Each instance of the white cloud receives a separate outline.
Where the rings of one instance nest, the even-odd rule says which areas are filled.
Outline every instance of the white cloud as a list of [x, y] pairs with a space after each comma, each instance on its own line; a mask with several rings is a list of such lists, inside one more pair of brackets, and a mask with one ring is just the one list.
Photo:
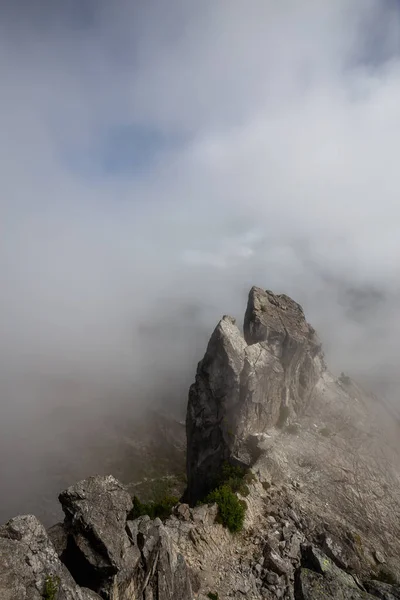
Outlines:
[[[400, 239], [399, 109], [400, 87], [399, 30], [390, 0], [291, 1], [229, 0], [196, 2], [89, 2], [86, 20], [46, 0], [30, 3], [19, 0], [1, 9], [0, 182], [1, 235], [0, 244], [0, 351], [3, 367], [15, 372], [70, 373], [84, 379], [108, 382], [117, 397], [119, 384], [125, 390], [135, 381], [154, 393], [167, 371], [174, 373], [185, 391], [203, 347], [198, 330], [209, 332], [219, 315], [232, 311], [241, 318], [249, 285], [256, 284], [294, 295], [304, 306], [311, 321], [317, 326], [334, 366], [364, 374], [388, 367], [395, 372], [399, 346], [398, 303]], [[173, 141], [146, 170], [108, 173], [85, 169], [85, 151], [90, 165], [102, 154], [90, 151], [106, 141], [108, 131], [124, 127], [159, 133]], [[379, 287], [387, 299], [355, 324], [343, 289], [350, 286]], [[137, 333], [143, 323], [168, 322], [172, 335], [167, 341]], [[200, 307], [193, 324], [174, 333], [181, 305]], [[79, 156], [84, 161], [79, 170], [70, 158]], [[118, 158], [119, 146], [106, 148]], [[36, 399], [31, 409], [40, 412], [40, 401]], [[158, 382], [156, 364], [162, 365]]]
[[[225, 268], [224, 294], [233, 295], [251, 270], [257, 283], [288, 288], [302, 289], [302, 282], [286, 258], [293, 244], [306, 240], [308, 251], [328, 275], [360, 284], [372, 283], [391, 290], [397, 286], [398, 222], [399, 216], [398, 189], [400, 63], [396, 49], [395, 19], [377, 2], [305, 2], [301, 7], [290, 1], [279, 4], [255, 0], [248, 5], [238, 2], [172, 3], [166, 11], [158, 1], [141, 6], [99, 3], [89, 27], [78, 28], [71, 15], [65, 21], [43, 1], [42, 14], [16, 12], [2, 40], [4, 92], [0, 101], [2, 209], [5, 219], [1, 272], [7, 292], [3, 304], [6, 339], [21, 348], [21, 335], [34, 354], [40, 330], [43, 344], [56, 359], [55, 345], [73, 354], [83, 329], [88, 332], [87, 351], [91, 355], [91, 338], [113, 339], [123, 323], [145, 319], [149, 296], [156, 298], [189, 277], [182, 262]], [[65, 154], [90, 149], [108, 128], [125, 126], [149, 127], [182, 140], [164, 150], [155, 165], [142, 173], [105, 174], [74, 171]], [[206, 299], [213, 276], [202, 270], [203, 283], [189, 279], [194, 297]], [[248, 244], [239, 237], [258, 227], [265, 242]], [[319, 319], [307, 281], [302, 294], [312, 317]], [[377, 44], [373, 26], [377, 19], [387, 32], [383, 48]], [[218, 310], [224, 312], [224, 295], [218, 293]], [[279, 256], [271, 266], [268, 255]], [[22, 332], [13, 322], [25, 324]], [[330, 337], [329, 325], [322, 332]], [[28, 311], [24, 300], [30, 296]]]

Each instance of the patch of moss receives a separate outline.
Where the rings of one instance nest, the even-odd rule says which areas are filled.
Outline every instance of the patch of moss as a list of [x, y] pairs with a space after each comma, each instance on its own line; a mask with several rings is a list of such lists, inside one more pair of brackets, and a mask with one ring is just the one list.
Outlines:
[[351, 536], [354, 542], [354, 543], [359, 550], [362, 550], [363, 546], [361, 536], [356, 532], [351, 535]]
[[43, 600], [56, 600], [60, 584], [60, 578], [57, 576], [48, 575], [45, 580], [43, 595]]

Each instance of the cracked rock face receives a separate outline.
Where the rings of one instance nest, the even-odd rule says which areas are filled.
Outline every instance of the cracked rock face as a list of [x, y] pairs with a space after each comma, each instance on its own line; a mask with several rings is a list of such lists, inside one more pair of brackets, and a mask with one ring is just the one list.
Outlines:
[[48, 536], [44, 527], [34, 516], [29, 515], [16, 517], [0, 528], [0, 599], [5, 600], [43, 600], [47, 589], [54, 589], [54, 598], [66, 600], [100, 600], [99, 596], [91, 590], [79, 587], [60, 560], [54, 547]]
[[91, 588], [106, 597], [112, 597], [112, 589], [121, 587], [133, 578], [140, 555], [137, 547], [132, 544], [126, 531], [127, 516], [132, 507], [132, 500], [123, 485], [111, 476], [104, 477], [96, 476], [75, 484], [60, 494], [59, 498], [65, 514], [64, 528], [67, 534], [67, 546], [63, 555], [66, 564], [78, 582]]
[[128, 600], [193, 600], [189, 572], [185, 560], [159, 519], [152, 521], [147, 517], [129, 521], [129, 513], [132, 508], [132, 501], [124, 486], [112, 476], [96, 476], [80, 482], [64, 491], [60, 497], [66, 516], [65, 521], [51, 528], [47, 534], [42, 524], [33, 516], [16, 517], [0, 528], [0, 600]]
[[212, 335], [204, 357], [198, 366], [195, 383], [190, 387], [187, 417], [187, 461], [188, 483], [187, 500], [192, 505], [211, 489], [223, 462], [227, 460], [236, 460], [244, 464], [251, 464], [253, 458], [249, 445], [252, 435], [262, 433], [271, 427], [285, 424], [288, 418], [293, 418], [302, 413], [309, 403], [321, 374], [325, 367], [320, 343], [313, 328], [307, 323], [302, 308], [287, 296], [279, 295], [253, 287], [250, 292], [244, 323], [244, 338], [231, 317], [223, 317]]
[[[112, 476], [102, 477], [96, 475], [69, 488], [59, 496], [65, 514], [64, 529], [67, 535], [66, 547], [62, 550], [62, 558], [77, 582], [94, 590], [107, 600], [128, 600], [153, 598], [159, 600], [189, 600], [191, 593], [189, 577], [184, 558], [175, 548], [159, 519], [152, 521], [147, 517], [129, 521], [129, 514], [132, 508], [132, 501], [124, 486]], [[57, 539], [61, 539], [58, 531]]]

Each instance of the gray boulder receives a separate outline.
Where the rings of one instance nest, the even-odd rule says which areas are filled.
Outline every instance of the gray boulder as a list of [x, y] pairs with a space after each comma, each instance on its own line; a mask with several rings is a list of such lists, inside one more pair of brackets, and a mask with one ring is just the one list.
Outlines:
[[43, 598], [53, 598], [59, 600], [100, 600], [99, 596], [91, 590], [79, 587], [59, 559], [58, 555], [43, 526], [33, 515], [15, 517], [0, 528], [0, 600], [43, 600]]
[[341, 582], [344, 586], [356, 588], [358, 587], [356, 582], [352, 575], [341, 569], [326, 555], [318, 548], [310, 544], [303, 544], [301, 547], [302, 560], [303, 564], [317, 572], [324, 575], [327, 575], [336, 580]]
[[303, 567], [297, 572], [295, 584], [296, 598], [303, 600], [316, 600], [322, 598], [328, 599], [332, 598], [344, 600], [356, 600], [378, 598], [382, 600], [400, 600], [400, 586], [372, 580], [361, 583], [359, 579], [340, 568], [318, 548], [310, 544], [303, 544], [301, 550]]
[[135, 581], [136, 573], [140, 559], [140, 552], [137, 546], [133, 545], [126, 532], [127, 515], [132, 508], [132, 501], [129, 494], [121, 483], [111, 476], [102, 477], [96, 476], [75, 484], [60, 494], [59, 498], [65, 514], [64, 528], [67, 535], [67, 546], [62, 555], [63, 560], [77, 582], [92, 589], [105, 598], [129, 598], [125, 591]]
[[353, 548], [349, 545], [348, 541], [345, 541], [343, 536], [339, 538], [331, 534], [324, 532], [321, 537], [320, 542], [322, 550], [339, 568], [355, 572], [360, 570], [360, 565]]
[[364, 581], [364, 586], [367, 591], [374, 596], [382, 600], [400, 600], [400, 585], [394, 585], [382, 582], [375, 580], [370, 580], [365, 582]]
[[371, 600], [375, 597], [358, 588], [346, 586], [343, 581], [330, 574], [322, 575], [303, 567], [297, 575], [295, 586], [295, 597], [299, 600], [328, 600], [332, 599], [339, 600]]

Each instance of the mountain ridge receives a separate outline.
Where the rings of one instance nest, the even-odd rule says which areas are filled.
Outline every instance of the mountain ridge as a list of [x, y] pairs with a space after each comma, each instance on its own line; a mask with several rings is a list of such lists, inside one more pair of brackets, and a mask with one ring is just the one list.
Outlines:
[[[0, 593], [3, 600], [182, 600], [278, 598], [308, 600], [324, 598], [393, 600], [400, 597], [400, 489], [398, 425], [383, 409], [381, 403], [346, 376], [335, 378], [326, 366], [321, 343], [299, 304], [287, 296], [253, 287], [249, 295], [242, 335], [232, 317], [224, 316], [216, 326], [189, 392], [187, 416], [187, 492], [164, 521], [143, 516], [135, 518], [133, 502], [128, 490], [112, 476], [95, 476], [75, 484], [59, 495], [66, 519], [46, 532], [35, 516], [16, 517], [0, 528]], [[241, 489], [236, 494], [246, 507], [243, 530], [232, 535], [221, 523], [217, 504], [199, 504], [212, 489], [225, 463], [243, 467], [252, 475], [246, 482], [246, 493]]]

